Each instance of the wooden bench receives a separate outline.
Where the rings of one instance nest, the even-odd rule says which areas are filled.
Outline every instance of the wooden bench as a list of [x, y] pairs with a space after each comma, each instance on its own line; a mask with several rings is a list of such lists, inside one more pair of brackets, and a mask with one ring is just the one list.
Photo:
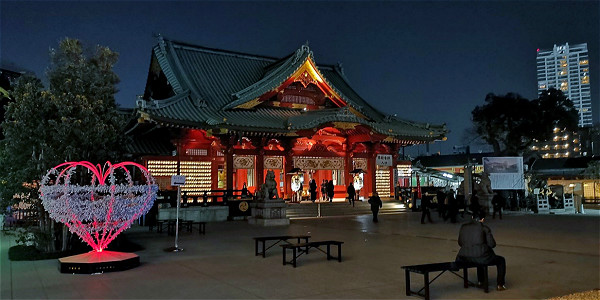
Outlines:
[[[409, 296], [414, 295], [422, 297], [427, 300], [430, 300], [430, 284], [447, 271], [448, 271], [463, 279], [463, 284], [464, 288], [468, 288], [469, 286], [479, 287], [484, 289], [485, 293], [489, 293], [488, 280], [488, 265], [481, 265], [472, 263], [458, 262], [449, 262], [426, 264], [406, 266], [401, 266], [405, 271], [406, 295]], [[484, 280], [481, 286], [468, 280], [468, 268], [484, 267]], [[424, 276], [424, 287], [417, 291], [413, 291], [411, 288], [410, 272], [421, 274]], [[429, 273], [433, 272], [441, 272], [431, 280], [429, 280]], [[463, 270], [462, 276], [456, 272]]]
[[[286, 240], [293, 239], [297, 239], [297, 243], [300, 243], [302, 238], [307, 243], [310, 237], [309, 235], [286, 235], [284, 236], [274, 236], [256, 237], [252, 238], [255, 240], [255, 256], [261, 254], [265, 259], [266, 251], [267, 250], [281, 242], [292, 244]], [[265, 245], [266, 241], [275, 241], [274, 243], [265, 249]], [[262, 244], [262, 252], [259, 252], [259, 242], [263, 243]]]
[[[333, 241], [316, 241], [303, 243], [283, 245], [279, 245], [283, 248], [283, 265], [289, 263], [293, 264], [294, 269], [297, 264], [296, 262], [298, 257], [306, 253], [307, 255], [310, 248], [315, 248], [320, 251], [327, 255], [327, 260], [333, 259], [337, 259], [340, 263], [342, 259], [341, 252], [341, 245], [345, 242], [337, 241]], [[330, 251], [331, 245], [336, 245], [338, 252], [337, 257], [331, 256]], [[292, 249], [293, 253], [293, 257], [291, 261], [287, 261], [286, 254], [288, 249]], [[326, 246], [327, 251], [326, 252], [319, 248], [321, 246]]]

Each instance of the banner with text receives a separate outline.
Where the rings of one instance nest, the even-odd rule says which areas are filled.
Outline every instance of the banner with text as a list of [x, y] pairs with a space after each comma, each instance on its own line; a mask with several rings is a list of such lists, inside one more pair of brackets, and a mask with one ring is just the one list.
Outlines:
[[525, 189], [525, 186], [523, 170], [523, 157], [484, 157], [483, 162], [484, 172], [488, 173], [491, 181], [491, 186], [493, 190], [520, 190]]
[[378, 154], [376, 158], [376, 164], [380, 166], [392, 166], [392, 155], [384, 154]]

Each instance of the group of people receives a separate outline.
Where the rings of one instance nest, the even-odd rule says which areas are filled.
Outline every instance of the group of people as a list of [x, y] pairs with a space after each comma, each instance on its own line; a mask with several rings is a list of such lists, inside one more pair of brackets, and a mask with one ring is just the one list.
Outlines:
[[[428, 195], [424, 195], [421, 204], [422, 215], [421, 218], [421, 223], [424, 224], [426, 218], [431, 224], [432, 222], [430, 210], [437, 202], [438, 215], [445, 221], [449, 220], [453, 223], [456, 223], [456, 219], [460, 208], [463, 208], [462, 217], [467, 209], [472, 213], [478, 212], [482, 209], [480, 203], [477, 191], [474, 191], [470, 199], [470, 205], [466, 205], [464, 195], [455, 195], [452, 189], [448, 192], [438, 191], [435, 196]], [[504, 198], [496, 191], [492, 199], [493, 213], [494, 220], [497, 212], [501, 220], [502, 218], [502, 209], [506, 203]]]
[[[332, 200], [334, 196], [334, 185], [333, 180], [328, 180], [324, 179], [320, 187], [321, 196], [320, 200], [323, 201], [327, 201], [332, 202]], [[313, 203], [316, 201], [317, 197], [317, 191], [318, 187], [315, 179], [313, 177], [309, 182], [309, 187], [310, 199]]]
[[444, 219], [444, 221], [450, 220], [452, 223], [456, 223], [456, 219], [459, 209], [459, 204], [454, 194], [452, 188], [449, 192], [445, 193], [442, 191], [438, 191], [435, 196], [428, 195], [424, 195], [421, 201], [421, 208], [422, 212], [421, 223], [424, 224], [426, 217], [430, 223], [433, 223], [431, 216], [430, 210], [433, 206], [435, 201], [437, 203], [438, 213], [439, 217]]

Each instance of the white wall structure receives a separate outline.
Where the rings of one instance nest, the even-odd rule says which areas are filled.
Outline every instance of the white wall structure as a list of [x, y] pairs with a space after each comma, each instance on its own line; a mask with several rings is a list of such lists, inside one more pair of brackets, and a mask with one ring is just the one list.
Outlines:
[[538, 49], [537, 54], [537, 69], [538, 93], [551, 88], [560, 89], [565, 95], [569, 99], [574, 103], [579, 115], [578, 127], [592, 126], [592, 107], [590, 89], [590, 76], [587, 43], [572, 45], [572, 47], [567, 43], [563, 45], [554, 45], [553, 49], [545, 50]]

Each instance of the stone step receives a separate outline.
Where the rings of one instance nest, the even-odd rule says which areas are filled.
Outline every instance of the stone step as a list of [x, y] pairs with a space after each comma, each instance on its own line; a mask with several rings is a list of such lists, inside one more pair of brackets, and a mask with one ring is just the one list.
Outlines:
[[[359, 215], [366, 215], [371, 214], [370, 205], [365, 201], [357, 201], [353, 207], [347, 202], [334, 202], [332, 203], [328, 202], [320, 203], [321, 215], [322, 217], [331, 216]], [[318, 214], [319, 202], [315, 203], [289, 203], [286, 212], [287, 217], [291, 219], [299, 218], [316, 217]], [[380, 210], [380, 214], [389, 214], [406, 212], [407, 211], [399, 202], [391, 201], [386, 201]]]

